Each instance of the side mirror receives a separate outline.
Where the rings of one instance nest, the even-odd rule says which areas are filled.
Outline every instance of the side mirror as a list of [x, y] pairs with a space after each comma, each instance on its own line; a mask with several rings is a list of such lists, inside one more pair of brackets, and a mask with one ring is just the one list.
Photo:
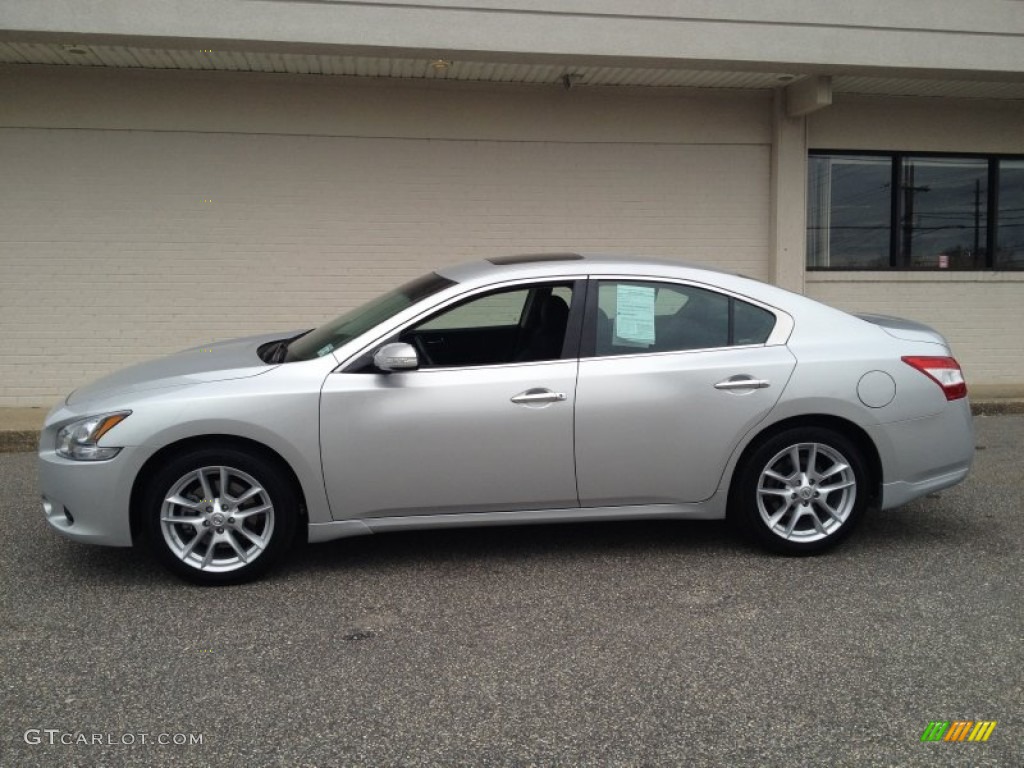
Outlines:
[[407, 343], [391, 343], [383, 346], [373, 355], [373, 363], [379, 369], [385, 372], [407, 370], [413, 370], [419, 367], [418, 355], [414, 347]]

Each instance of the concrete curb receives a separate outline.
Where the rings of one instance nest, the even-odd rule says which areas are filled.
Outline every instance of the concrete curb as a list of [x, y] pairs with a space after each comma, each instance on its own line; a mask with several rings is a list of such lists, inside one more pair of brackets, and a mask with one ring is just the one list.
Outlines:
[[[0, 453], [25, 452], [35, 452], [38, 446], [39, 430], [6, 429], [0, 428]], [[975, 416], [987, 416], [1024, 414], [1024, 399], [995, 399], [971, 402], [972, 412]]]
[[13, 430], [0, 430], [0, 453], [21, 452], [30, 451], [34, 452], [37, 448], [39, 440], [39, 431]]
[[986, 416], [993, 415], [1024, 414], [1024, 400], [1008, 400], [1006, 401], [985, 401], [977, 403], [972, 403], [972, 413], [977, 416], [980, 415]]

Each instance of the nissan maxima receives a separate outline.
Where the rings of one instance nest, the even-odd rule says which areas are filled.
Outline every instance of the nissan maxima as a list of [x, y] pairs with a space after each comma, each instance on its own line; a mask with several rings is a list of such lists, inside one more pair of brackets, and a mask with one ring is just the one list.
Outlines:
[[964, 480], [973, 459], [972, 423], [964, 377], [943, 336], [925, 325], [892, 317], [855, 316], [750, 278], [671, 262], [573, 254], [545, 254], [503, 258], [441, 269], [414, 280], [320, 327], [209, 344], [131, 367], [76, 390], [49, 413], [40, 439], [39, 470], [43, 511], [52, 529], [76, 541], [123, 547], [145, 542], [157, 559], [180, 577], [203, 584], [237, 583], [259, 576], [288, 552], [297, 536], [312, 542], [398, 530], [602, 520], [727, 518], [759, 545], [783, 554], [821, 553], [847, 537], [867, 510], [884, 511]]

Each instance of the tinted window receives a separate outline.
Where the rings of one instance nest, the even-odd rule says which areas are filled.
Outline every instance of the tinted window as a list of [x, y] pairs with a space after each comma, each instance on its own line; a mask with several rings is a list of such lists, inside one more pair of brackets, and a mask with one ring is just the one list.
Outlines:
[[760, 344], [766, 341], [774, 327], [775, 317], [771, 312], [716, 292], [692, 286], [653, 282], [629, 281], [604, 281], [599, 284], [595, 326], [595, 354], [599, 356], [633, 354], [640, 352], [664, 352], [725, 347], [740, 344]]
[[487, 260], [496, 265], [509, 265], [535, 263], [546, 262], [582, 260], [583, 256], [579, 254], [569, 253], [552, 253], [548, 254], [523, 254], [490, 258]]
[[764, 344], [774, 328], [776, 320], [774, 314], [764, 309], [740, 300], [733, 300], [734, 323], [733, 332], [734, 334], [733, 345]]
[[475, 366], [560, 359], [563, 352], [573, 294], [572, 283], [544, 283], [495, 291], [477, 296], [443, 310], [399, 335], [399, 340], [414, 344], [421, 359], [421, 367]]
[[458, 329], [484, 328], [499, 326], [514, 326], [519, 324], [528, 294], [528, 288], [491, 294], [470, 302], [461, 304], [434, 317], [419, 326], [419, 330]]

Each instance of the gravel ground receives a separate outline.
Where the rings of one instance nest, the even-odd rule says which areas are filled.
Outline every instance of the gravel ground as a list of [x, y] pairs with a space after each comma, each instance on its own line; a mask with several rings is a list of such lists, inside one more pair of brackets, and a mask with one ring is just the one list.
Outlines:
[[[48, 531], [36, 497], [34, 455], [0, 455], [0, 519], [7, 541], [3, 560], [1, 765], [420, 766], [1024, 766], [1024, 672], [1022, 596], [1024, 416], [978, 417], [977, 467], [964, 485], [897, 510], [870, 516], [847, 544], [828, 556], [800, 560], [769, 556], [737, 542], [722, 523], [615, 523], [384, 535], [303, 548], [264, 582], [206, 590], [177, 582], [139, 552], [75, 545]], [[998, 720], [988, 743], [920, 743], [919, 738], [929, 720]], [[158, 744], [182, 736], [200, 744]]]

